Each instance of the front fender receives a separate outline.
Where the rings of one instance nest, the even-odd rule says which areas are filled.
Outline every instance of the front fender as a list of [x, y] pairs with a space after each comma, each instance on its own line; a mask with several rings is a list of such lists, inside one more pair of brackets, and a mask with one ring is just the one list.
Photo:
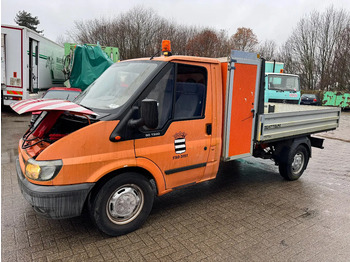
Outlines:
[[115, 161], [103, 166], [98, 169], [96, 169], [94, 173], [90, 176], [88, 182], [98, 182], [102, 178], [110, 173], [118, 171], [122, 172], [123, 169], [127, 170], [129, 168], [138, 168], [144, 170], [148, 173], [154, 178], [157, 188], [158, 196], [162, 195], [173, 190], [171, 189], [166, 189], [166, 185], [164, 177], [161, 171], [155, 163], [150, 160], [146, 158], [138, 158], [134, 159], [124, 159], [121, 161]]
[[164, 176], [162, 172], [156, 164], [152, 161], [146, 158], [141, 157], [137, 157], [139, 158], [136, 158], [136, 166], [146, 170], [152, 175], [155, 180], [157, 186], [158, 192], [158, 196], [162, 195], [171, 191], [173, 190], [171, 189], [166, 189], [166, 184]]

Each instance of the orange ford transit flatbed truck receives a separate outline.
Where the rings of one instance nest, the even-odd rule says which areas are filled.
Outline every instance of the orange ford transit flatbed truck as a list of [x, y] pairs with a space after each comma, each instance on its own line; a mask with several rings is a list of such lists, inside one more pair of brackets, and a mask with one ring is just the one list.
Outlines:
[[72, 103], [54, 100], [46, 101], [24, 101], [11, 106], [16, 112], [44, 111], [19, 142], [19, 157], [17, 163], [18, 180], [22, 193], [37, 212], [52, 218], [66, 218], [80, 215], [85, 204], [99, 229], [109, 235], [120, 235], [133, 231], [143, 224], [151, 211], [155, 194], [159, 196], [179, 188], [216, 178], [220, 162], [250, 156], [272, 159], [279, 167], [280, 175], [289, 180], [299, 179], [306, 167], [311, 153], [311, 146], [322, 148], [323, 139], [311, 137], [310, 134], [334, 129], [338, 126], [340, 109], [283, 104], [264, 104], [264, 61], [255, 54], [233, 50], [229, 58], [220, 59], [180, 56], [164, 56], [153, 58], [129, 60], [117, 63], [112, 66]]

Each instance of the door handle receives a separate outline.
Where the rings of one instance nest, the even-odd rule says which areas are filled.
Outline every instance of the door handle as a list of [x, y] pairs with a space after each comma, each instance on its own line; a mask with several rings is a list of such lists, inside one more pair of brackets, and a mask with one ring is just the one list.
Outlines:
[[213, 124], [210, 123], [206, 124], [206, 133], [207, 135], [211, 135], [212, 133], [212, 125]]

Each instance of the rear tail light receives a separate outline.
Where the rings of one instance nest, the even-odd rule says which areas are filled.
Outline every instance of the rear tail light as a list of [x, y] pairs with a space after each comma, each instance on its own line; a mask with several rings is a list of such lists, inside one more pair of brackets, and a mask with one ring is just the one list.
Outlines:
[[7, 96], [4, 96], [4, 100], [22, 100], [22, 97]]
[[317, 102], [317, 99], [313, 99], [313, 102]]

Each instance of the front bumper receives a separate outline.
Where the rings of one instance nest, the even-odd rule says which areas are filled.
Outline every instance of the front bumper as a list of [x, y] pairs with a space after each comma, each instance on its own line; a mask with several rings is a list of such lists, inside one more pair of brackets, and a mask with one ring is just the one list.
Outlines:
[[60, 219], [78, 216], [81, 214], [85, 201], [90, 191], [95, 184], [93, 183], [88, 183], [72, 185], [58, 186], [46, 186], [33, 184], [26, 179], [20, 167], [19, 161], [17, 157], [16, 163], [17, 177], [19, 186], [24, 197], [33, 207], [36, 212], [44, 216], [55, 219]]

